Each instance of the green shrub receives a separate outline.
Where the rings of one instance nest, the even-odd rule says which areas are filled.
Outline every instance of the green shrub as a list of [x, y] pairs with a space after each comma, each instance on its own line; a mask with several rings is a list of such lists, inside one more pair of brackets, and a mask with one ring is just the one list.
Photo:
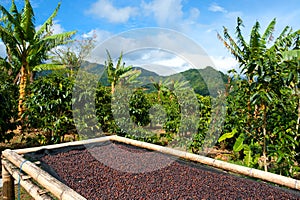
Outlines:
[[60, 71], [51, 73], [46, 76], [42, 76], [33, 82], [29, 87], [30, 94], [25, 101], [27, 109], [25, 113], [25, 119], [26, 121], [24, 129], [28, 132], [32, 132], [34, 129], [38, 129], [40, 135], [37, 138], [41, 144], [50, 144], [59, 143], [64, 141], [64, 136], [70, 132], [76, 133], [72, 113], [72, 92], [74, 80], [73, 77], [69, 77], [64, 74], [66, 73]]
[[0, 142], [3, 142], [11, 140], [14, 135], [13, 130], [15, 130], [16, 129], [18, 124], [17, 119], [18, 118], [17, 113], [17, 106], [18, 88], [16, 85], [12, 84], [12, 82], [6, 73], [6, 72], [1, 71], [0, 74], [0, 127]]

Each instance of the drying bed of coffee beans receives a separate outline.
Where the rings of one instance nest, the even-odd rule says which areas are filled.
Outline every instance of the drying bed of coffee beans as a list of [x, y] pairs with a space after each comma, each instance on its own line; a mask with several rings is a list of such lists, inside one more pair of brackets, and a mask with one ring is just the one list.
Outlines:
[[44, 155], [40, 160], [47, 164], [54, 171], [61, 181], [89, 200], [106, 199], [277, 199], [300, 199], [300, 193], [294, 190], [290, 190], [269, 184], [261, 181], [245, 178], [196, 163], [182, 160], [159, 153], [119, 143], [110, 142], [107, 144], [84, 149], [79, 149], [59, 152], [52, 155]]

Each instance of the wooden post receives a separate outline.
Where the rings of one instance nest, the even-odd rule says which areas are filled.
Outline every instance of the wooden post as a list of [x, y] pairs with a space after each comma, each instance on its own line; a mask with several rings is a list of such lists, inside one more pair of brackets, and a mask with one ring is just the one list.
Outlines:
[[3, 190], [3, 200], [15, 200], [14, 181], [14, 180], [12, 176], [6, 169], [3, 163], [2, 165], [2, 172]]
[[15, 180], [20, 180], [19, 184], [26, 190], [28, 194], [29, 194], [36, 200], [51, 200], [54, 198], [52, 198], [47, 194], [47, 190], [43, 189], [42, 189], [32, 181], [31, 181], [29, 177], [22, 173], [20, 173], [19, 169], [7, 160], [3, 158], [2, 163], [5, 165], [6, 169], [12, 176]]
[[36, 181], [42, 186], [55, 196], [61, 200], [86, 200], [86, 198], [85, 198], [52, 176], [32, 163], [32, 162], [26, 160], [21, 156], [15, 152], [9, 149], [7, 149], [2, 152], [3, 156], [14, 165], [17, 166], [21, 166], [22, 164], [22, 171]]

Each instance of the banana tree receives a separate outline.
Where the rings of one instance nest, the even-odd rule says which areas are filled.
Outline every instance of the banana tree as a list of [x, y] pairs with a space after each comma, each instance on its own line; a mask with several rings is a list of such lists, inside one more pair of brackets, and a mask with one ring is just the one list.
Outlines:
[[24, 101], [26, 96], [26, 90], [28, 83], [33, 81], [34, 71], [60, 69], [65, 67], [61, 65], [45, 63], [48, 58], [48, 54], [50, 50], [60, 45], [66, 44], [75, 32], [75, 31], [68, 32], [57, 34], [53, 34], [50, 27], [53, 25], [53, 21], [60, 7], [60, 2], [52, 14], [37, 31], [36, 31], [34, 12], [29, 0], [25, 0], [24, 7], [21, 11], [18, 10], [14, 1], [12, 0], [12, 5], [9, 11], [0, 4], [0, 11], [1, 15], [0, 22], [0, 37], [6, 48], [7, 58], [0, 58], [0, 62], [4, 64], [11, 71], [13, 71], [19, 85], [19, 93], [18, 114], [21, 119], [25, 109]]
[[[218, 33], [218, 37], [224, 44], [224, 45], [238, 61], [243, 74], [245, 75], [248, 81], [248, 88], [245, 88], [246, 92], [249, 97], [248, 104], [248, 132], [253, 127], [252, 123], [255, 122], [262, 125], [255, 130], [263, 136], [262, 139], [263, 147], [262, 158], [265, 171], [268, 171], [267, 165], [268, 167], [267, 161], [268, 157], [266, 148], [268, 135], [271, 130], [267, 130], [268, 124], [268, 112], [273, 103], [273, 100], [280, 97], [280, 90], [284, 85], [281, 75], [281, 67], [280, 63], [281, 59], [281, 53], [290, 48], [292, 44], [291, 41], [297, 37], [297, 33], [292, 31], [287, 25], [278, 37], [274, 41], [274, 32], [276, 23], [276, 19], [273, 19], [262, 34], [260, 32], [260, 23], [256, 22], [251, 31], [249, 43], [248, 41], [247, 43], [240, 29], [244, 26], [242, 21], [239, 17], [237, 20], [236, 35], [237, 40], [235, 41], [230, 35], [227, 28], [225, 26], [223, 31], [224, 35], [223, 37]], [[252, 104], [255, 108], [253, 113]]]
[[111, 93], [114, 94], [116, 85], [119, 83], [122, 84], [121, 80], [122, 81], [132, 82], [140, 75], [141, 71], [139, 70], [133, 70], [131, 65], [126, 67], [124, 62], [122, 63], [123, 54], [120, 55], [117, 62], [117, 64], [115, 67], [113, 61], [108, 51], [107, 52], [107, 56], [108, 58], [106, 62], [105, 63], [105, 68], [107, 72], [109, 83], [110, 81], [111, 87]]
[[[297, 110], [298, 114], [296, 128], [296, 132], [297, 134], [295, 138], [296, 142], [299, 136], [300, 114], [300, 94], [299, 90], [300, 84], [300, 52], [299, 48], [300, 44], [297, 44], [297, 41], [295, 47], [296, 49], [283, 52], [283, 63], [286, 68], [286, 73], [288, 78], [286, 80], [286, 84], [292, 88], [298, 100], [297, 104]], [[299, 43], [300, 39], [297, 39], [298, 43]], [[299, 30], [299, 34], [300, 36], [300, 32]]]

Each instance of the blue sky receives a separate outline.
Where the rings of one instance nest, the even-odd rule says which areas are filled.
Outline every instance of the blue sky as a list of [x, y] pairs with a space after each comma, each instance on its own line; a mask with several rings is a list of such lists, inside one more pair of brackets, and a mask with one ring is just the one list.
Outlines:
[[[224, 72], [235, 66], [236, 62], [225, 48], [221, 42], [217, 39], [216, 32], [222, 32], [222, 27], [226, 26], [233, 36], [236, 24], [236, 19], [239, 15], [243, 20], [245, 25], [244, 31], [246, 37], [255, 21], [259, 21], [264, 29], [273, 18], [277, 19], [276, 33], [280, 32], [286, 25], [292, 26], [294, 30], [299, 29], [300, 9], [299, 0], [291, 0], [287, 1], [277, 0], [265, 0], [261, 1], [255, 0], [192, 0], [125, 0], [62, 0], [61, 8], [58, 15], [55, 19], [55, 24], [54, 28], [56, 32], [78, 30], [77, 36], [89, 36], [94, 32], [97, 36], [97, 40], [99, 44], [117, 34], [139, 28], [155, 27], [164, 28], [177, 31], [196, 43], [203, 48], [213, 61], [216, 68]], [[40, 24], [48, 18], [58, 4], [59, 0], [31, 0], [36, 16], [36, 25]], [[156, 55], [157, 60], [162, 61], [158, 64], [169, 62], [170, 65], [176, 65], [183, 68], [187, 66], [182, 59], [175, 56], [166, 58], [166, 53], [160, 55], [156, 52], [151, 51], [151, 56]], [[10, 7], [11, 0], [1, 0], [1, 4], [8, 8]], [[20, 8], [23, 6], [23, 0], [14, 0]], [[128, 59], [129, 64], [139, 64], [136, 59], [136, 63], [132, 60]], [[147, 52], [141, 51], [140, 56], [145, 56]], [[190, 48], [182, 44], [182, 48]], [[126, 52], [126, 48], [121, 50]]]

